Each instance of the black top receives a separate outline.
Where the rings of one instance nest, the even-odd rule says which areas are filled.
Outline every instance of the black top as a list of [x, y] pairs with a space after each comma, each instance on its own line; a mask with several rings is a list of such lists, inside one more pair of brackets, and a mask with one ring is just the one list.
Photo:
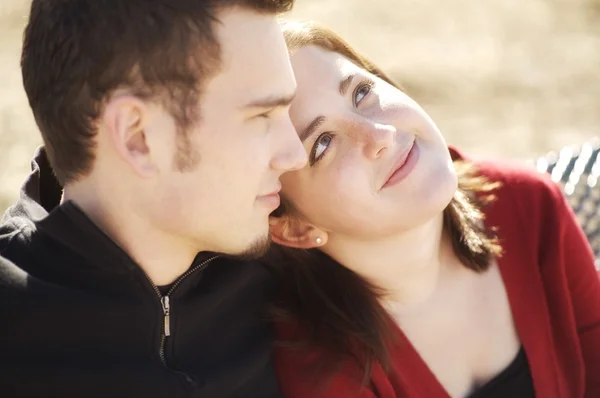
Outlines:
[[522, 348], [511, 364], [495, 377], [472, 393], [468, 398], [534, 398], [535, 394], [532, 379], [528, 362], [524, 349]]
[[[0, 226], [0, 395], [4, 397], [140, 397], [275, 398], [280, 396], [271, 357], [271, 334], [263, 313], [271, 278], [265, 269], [257, 263], [236, 261], [210, 253], [199, 253], [191, 267], [194, 271], [161, 293], [149, 280], [139, 266], [72, 203], [59, 204], [61, 189], [53, 178], [44, 151], [39, 151], [33, 164], [33, 171], [23, 188], [19, 202], [5, 213]], [[164, 294], [169, 294], [169, 317], [164, 312]]]

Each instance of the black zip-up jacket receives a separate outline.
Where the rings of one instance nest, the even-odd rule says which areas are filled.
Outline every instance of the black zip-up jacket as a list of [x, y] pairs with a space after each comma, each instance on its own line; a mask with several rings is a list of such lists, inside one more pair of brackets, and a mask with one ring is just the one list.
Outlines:
[[44, 151], [39, 149], [32, 163], [32, 172], [23, 186], [19, 201], [4, 214], [0, 228], [0, 397], [104, 397], [150, 398], [155, 397], [240, 397], [274, 398], [280, 396], [271, 359], [271, 334], [263, 312], [270, 281], [267, 271], [257, 263], [239, 261], [206, 253], [199, 253], [190, 269], [163, 295], [133, 260], [97, 227], [72, 203], [60, 204], [61, 189], [53, 176]]

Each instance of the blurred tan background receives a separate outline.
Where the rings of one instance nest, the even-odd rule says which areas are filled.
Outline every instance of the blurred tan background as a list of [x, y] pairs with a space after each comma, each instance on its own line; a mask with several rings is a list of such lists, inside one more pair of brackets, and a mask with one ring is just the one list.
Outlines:
[[[570, 144], [580, 144], [600, 134], [600, 0], [298, 0], [295, 10], [288, 18], [315, 19], [331, 26], [399, 81], [436, 121], [449, 141], [477, 155], [527, 159]], [[31, 154], [41, 142], [22, 88], [19, 65], [21, 35], [27, 16], [30, 0], [1, 0], [0, 9], [0, 213], [15, 199], [20, 185], [28, 171]]]

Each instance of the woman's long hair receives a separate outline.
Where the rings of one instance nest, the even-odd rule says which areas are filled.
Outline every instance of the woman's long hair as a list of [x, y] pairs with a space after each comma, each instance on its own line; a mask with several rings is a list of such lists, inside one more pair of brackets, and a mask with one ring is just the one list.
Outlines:
[[[390, 366], [389, 347], [394, 341], [393, 324], [388, 314], [379, 301], [384, 293], [379, 288], [317, 249], [303, 250], [273, 245], [265, 260], [277, 279], [277, 293], [270, 306], [270, 314], [275, 321], [298, 325], [300, 333], [297, 340], [276, 342], [287, 349], [316, 349], [323, 354], [318, 362], [312, 365], [315, 375], [322, 379], [324, 370], [332, 370], [344, 358], [354, 358], [363, 371], [363, 383], [370, 379], [373, 365], [377, 360], [385, 370]], [[501, 249], [496, 239], [483, 222], [482, 206], [494, 198], [491, 192], [498, 186], [477, 175], [472, 164], [454, 160], [460, 186], [443, 214], [444, 232], [450, 237], [454, 253], [466, 267], [476, 272], [483, 272], [497, 255], [501, 255]], [[360, 54], [332, 30], [311, 22], [284, 22], [282, 27], [290, 52], [308, 45], [314, 45], [341, 54], [369, 72], [400, 89], [386, 74]], [[281, 206], [273, 213], [274, 217], [282, 216], [294, 210], [284, 198]]]

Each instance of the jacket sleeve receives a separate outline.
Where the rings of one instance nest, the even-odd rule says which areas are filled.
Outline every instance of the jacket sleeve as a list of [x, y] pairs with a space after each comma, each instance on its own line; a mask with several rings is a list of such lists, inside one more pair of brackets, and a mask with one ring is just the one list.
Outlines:
[[586, 398], [593, 398], [600, 397], [600, 280], [598, 272], [594, 264], [594, 255], [589, 243], [582, 229], [579, 225], [571, 208], [558, 185], [552, 184], [552, 196], [554, 200], [556, 214], [559, 215], [562, 260], [569, 290], [583, 358], [585, 363]]
[[[324, 368], [324, 373], [315, 372], [322, 358], [322, 354], [304, 347], [277, 347], [274, 351], [274, 361], [281, 391], [284, 398], [334, 398], [339, 397], [378, 398], [368, 386], [362, 386], [362, 374], [352, 361], [344, 361], [334, 368], [328, 367]], [[288, 342], [297, 341], [298, 333], [298, 328], [287, 324], [278, 324], [276, 328], [278, 340]]]

